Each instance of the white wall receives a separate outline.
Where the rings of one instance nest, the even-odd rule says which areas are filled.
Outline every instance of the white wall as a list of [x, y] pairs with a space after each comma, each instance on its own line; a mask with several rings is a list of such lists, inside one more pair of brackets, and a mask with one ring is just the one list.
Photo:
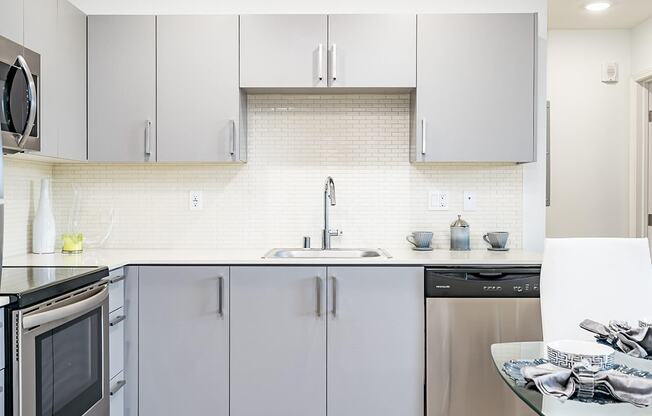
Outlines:
[[651, 18], [632, 29], [632, 72], [634, 76], [645, 73], [652, 75], [652, 18]]
[[[547, 236], [554, 237], [628, 236], [629, 196], [628, 192], [629, 134], [629, 93], [631, 72], [630, 30], [558, 30], [549, 32], [548, 43], [548, 95], [551, 102], [551, 116], [552, 202], [547, 211]], [[619, 63], [620, 81], [614, 85], [601, 83], [601, 64], [612, 61]]]

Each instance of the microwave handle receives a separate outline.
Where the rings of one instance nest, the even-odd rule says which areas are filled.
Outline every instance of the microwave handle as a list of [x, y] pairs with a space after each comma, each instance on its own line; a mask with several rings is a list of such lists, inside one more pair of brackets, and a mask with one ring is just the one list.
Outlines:
[[34, 125], [36, 119], [37, 101], [37, 94], [35, 82], [30, 69], [24, 57], [18, 54], [17, 60], [19, 65], [25, 74], [27, 80], [30, 100], [28, 118], [23, 134], [17, 141], [18, 147], [23, 147], [24, 142], [29, 135]]
[[93, 295], [77, 302], [54, 309], [23, 316], [22, 325], [25, 330], [28, 330], [37, 326], [41, 325], [72, 316], [83, 312], [90, 311], [94, 309], [108, 298], [108, 289], [104, 285], [100, 291]]

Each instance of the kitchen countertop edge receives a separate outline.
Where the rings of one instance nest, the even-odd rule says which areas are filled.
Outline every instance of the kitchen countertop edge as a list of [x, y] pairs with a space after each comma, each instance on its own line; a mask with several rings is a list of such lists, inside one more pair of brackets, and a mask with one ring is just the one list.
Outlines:
[[112, 270], [129, 265], [235, 265], [269, 266], [294, 265], [384, 266], [472, 265], [536, 265], [541, 264], [542, 253], [513, 250], [505, 252], [491, 252], [487, 250], [474, 250], [463, 252], [456, 252], [443, 249], [436, 249], [430, 252], [418, 252], [404, 248], [384, 249], [393, 257], [387, 258], [315, 258], [307, 259], [285, 258], [280, 259], [262, 258], [269, 249], [110, 249], [100, 249], [88, 250], [81, 254], [65, 255], [60, 253], [46, 254], [28, 254], [8, 257], [3, 259], [3, 266], [79, 267], [86, 266], [105, 266]]

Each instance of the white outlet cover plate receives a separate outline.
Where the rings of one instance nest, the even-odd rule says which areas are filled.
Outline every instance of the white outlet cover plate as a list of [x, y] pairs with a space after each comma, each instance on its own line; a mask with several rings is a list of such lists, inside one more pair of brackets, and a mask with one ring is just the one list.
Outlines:
[[203, 196], [201, 191], [190, 191], [189, 196], [189, 209], [195, 211], [204, 209], [203, 208]]
[[477, 196], [476, 192], [472, 191], [465, 191], [464, 194], [464, 211], [475, 211], [477, 208]]
[[428, 210], [449, 210], [449, 195], [448, 191], [429, 191], [428, 204]]

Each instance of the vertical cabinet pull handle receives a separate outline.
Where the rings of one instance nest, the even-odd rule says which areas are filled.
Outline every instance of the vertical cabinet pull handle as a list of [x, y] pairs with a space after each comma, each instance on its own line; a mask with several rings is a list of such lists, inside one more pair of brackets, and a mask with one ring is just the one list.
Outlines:
[[333, 43], [332, 48], [332, 80], [336, 82], [337, 76], [337, 47], [335, 43]]
[[427, 126], [425, 118], [421, 120], [422, 128], [422, 146], [421, 151], [422, 155], [425, 155], [426, 153], [427, 132]]
[[126, 381], [124, 380], [119, 380], [110, 390], [110, 396], [114, 396], [115, 395], [126, 385]]
[[224, 279], [221, 275], [218, 278], [218, 315], [221, 317], [225, 316], [224, 315], [223, 311], [224, 295]]
[[316, 278], [316, 315], [317, 317], [321, 317], [321, 300], [322, 294], [321, 296], [322, 288], [322, 278], [318, 276]]
[[231, 157], [235, 157], [235, 152], [236, 152], [235, 148], [236, 134], [236, 125], [235, 120], [231, 120], [230, 139], [230, 153]]
[[333, 303], [332, 310], [332, 315], [335, 316], [337, 315], [337, 280], [335, 276], [331, 276], [332, 282], [332, 305]]
[[145, 154], [147, 157], [151, 156], [151, 126], [152, 124], [150, 120], [147, 120], [145, 124]]
[[321, 43], [319, 44], [318, 45], [318, 80], [321, 81], [323, 80], [323, 44]]

